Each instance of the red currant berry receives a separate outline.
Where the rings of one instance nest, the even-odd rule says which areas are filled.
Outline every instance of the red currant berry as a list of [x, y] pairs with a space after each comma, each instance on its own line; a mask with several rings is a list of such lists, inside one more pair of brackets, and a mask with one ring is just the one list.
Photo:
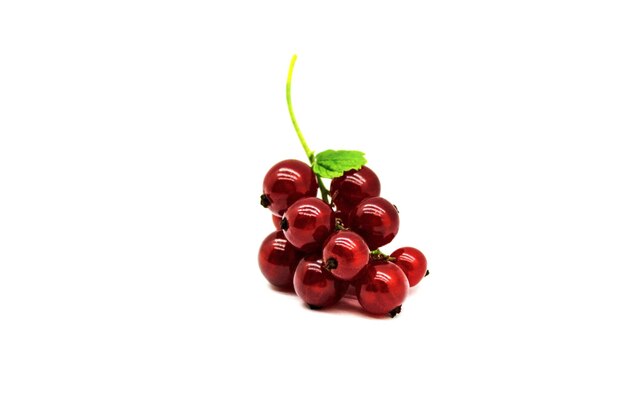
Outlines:
[[335, 225], [335, 215], [330, 205], [315, 197], [308, 197], [299, 200], [290, 206], [285, 213], [281, 222], [281, 227], [284, 232], [286, 239], [297, 248], [305, 252], [312, 252], [320, 249], [327, 238], [334, 231]]
[[417, 249], [412, 247], [402, 247], [393, 252], [390, 256], [396, 260], [392, 261], [402, 269], [408, 279], [410, 286], [412, 287], [418, 284], [425, 275], [427, 270], [427, 261], [423, 253]]
[[315, 196], [317, 193], [317, 183], [316, 178], [310, 166], [300, 161], [291, 159], [282, 161], [274, 165], [266, 174], [263, 183], [263, 193], [261, 196], [261, 205], [270, 209], [272, 213], [281, 216], [290, 205], [301, 198]]
[[281, 222], [282, 218], [283, 217], [272, 214], [272, 221], [276, 229], [277, 230], [281, 230]]
[[260, 247], [258, 257], [258, 261], [261, 271], [267, 280], [272, 284], [278, 287], [289, 288], [293, 287], [293, 276], [298, 263], [303, 255], [297, 249], [286, 240], [282, 231], [274, 231], [265, 238]]
[[331, 181], [330, 194], [338, 210], [348, 213], [359, 203], [364, 199], [370, 197], [375, 197], [380, 195], [381, 187], [380, 182], [376, 174], [369, 168], [364, 165], [361, 169], [347, 171], [340, 177], [335, 178]]
[[369, 260], [369, 249], [366, 243], [361, 236], [351, 231], [338, 231], [328, 239], [324, 245], [323, 254], [323, 259], [325, 267], [337, 278], [349, 281], [355, 278], [359, 273], [367, 264]]
[[349, 286], [349, 282], [334, 279], [331, 273], [323, 267], [323, 262], [319, 255], [308, 255], [299, 262], [294, 275], [294, 286], [296, 294], [313, 309], [316, 309], [330, 306], [336, 303], [346, 292]]
[[399, 215], [396, 207], [384, 198], [378, 197], [373, 197], [365, 199], [357, 205], [350, 215], [349, 220], [349, 225], [351, 229], [362, 236], [372, 250], [383, 246], [392, 241], [397, 234], [399, 229]]
[[374, 261], [369, 264], [361, 275], [356, 290], [357, 298], [363, 309], [372, 314], [388, 314], [392, 317], [399, 313], [401, 306], [407, 295], [409, 286], [408, 280], [401, 268], [394, 264], [386, 261]]

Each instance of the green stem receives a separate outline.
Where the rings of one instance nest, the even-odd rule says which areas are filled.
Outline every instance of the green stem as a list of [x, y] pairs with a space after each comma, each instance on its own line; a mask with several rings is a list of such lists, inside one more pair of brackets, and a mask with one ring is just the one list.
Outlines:
[[329, 196], [329, 192], [326, 188], [322, 180], [322, 177], [318, 174], [316, 174], [319, 187], [322, 197], [323, 201], [327, 203], [328, 204], [330, 204], [328, 196]]
[[395, 257], [389, 256], [385, 254], [379, 249], [376, 249], [370, 252], [370, 258], [373, 260], [378, 260], [395, 261], [396, 259]]
[[[313, 151], [309, 147], [299, 127], [293, 110], [291, 98], [291, 83], [292, 75], [297, 55], [294, 54], [290, 63], [287, 81], [286, 90], [287, 101], [290, 117], [301, 144], [311, 165], [313, 165], [315, 161], [315, 156]], [[320, 175], [316, 175], [322, 198], [326, 203], [330, 203], [328, 198], [329, 192], [327, 188], [326, 188]]]
[[305, 139], [302, 134], [299, 127], [293, 111], [291, 99], [291, 83], [292, 75], [297, 56], [298, 55], [294, 54], [290, 63], [287, 81], [286, 90], [287, 101], [290, 117], [297, 134], [299, 138], [301, 144], [311, 164], [314, 162], [314, 154], [308, 146]]

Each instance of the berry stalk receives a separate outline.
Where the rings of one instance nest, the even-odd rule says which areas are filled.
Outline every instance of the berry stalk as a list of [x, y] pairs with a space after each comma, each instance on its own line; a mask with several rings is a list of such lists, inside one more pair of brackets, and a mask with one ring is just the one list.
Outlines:
[[[303, 148], [312, 167], [315, 160], [315, 154], [309, 147], [299, 127], [293, 110], [291, 98], [291, 83], [292, 75], [297, 56], [298, 55], [294, 54], [290, 63], [286, 87], [286, 93], [288, 108], [291, 120]], [[329, 191], [325, 186], [320, 175], [316, 173], [319, 188], [324, 202], [329, 203], [328, 194], [329, 196]]]

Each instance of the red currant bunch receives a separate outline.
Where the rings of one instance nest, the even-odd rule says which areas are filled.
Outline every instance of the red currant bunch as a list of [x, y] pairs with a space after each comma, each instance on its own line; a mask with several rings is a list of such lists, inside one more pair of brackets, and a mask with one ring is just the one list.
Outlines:
[[[266, 237], [259, 250], [258, 260], [261, 271], [267, 280], [274, 286], [291, 289], [312, 309], [328, 307], [338, 302], [352, 286], [363, 309], [371, 314], [395, 316], [400, 310], [410, 287], [415, 285], [428, 274], [426, 258], [420, 250], [410, 247], [399, 248], [388, 256], [382, 253], [379, 248], [391, 242], [399, 231], [399, 213], [396, 206], [380, 196], [381, 186], [377, 175], [368, 167], [363, 153], [358, 151], [329, 150], [316, 154], [310, 150], [296, 122], [291, 103], [291, 78], [296, 58], [295, 54], [291, 62], [287, 82], [287, 101], [291, 119], [310, 164], [291, 159], [278, 162], [267, 173], [264, 179], [261, 205], [271, 211], [275, 230]], [[331, 179], [330, 190], [324, 185], [323, 178]]]

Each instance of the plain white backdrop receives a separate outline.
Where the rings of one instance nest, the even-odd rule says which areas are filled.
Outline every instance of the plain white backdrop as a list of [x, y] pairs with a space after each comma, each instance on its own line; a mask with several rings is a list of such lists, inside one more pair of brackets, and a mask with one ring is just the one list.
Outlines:
[[[0, 6], [0, 416], [48, 416], [412, 415], [433, 416], [622, 415], [626, 414], [625, 263], [624, 142], [626, 138], [626, 15], [621, 1], [545, 1], [327, 2], [5, 1]], [[258, 244], [273, 229], [268, 213], [257, 204], [264, 172], [278, 160], [304, 157], [288, 117], [284, 86], [291, 54], [299, 53], [293, 80], [293, 102], [303, 132], [313, 149], [360, 149], [382, 181], [383, 195], [401, 208], [401, 230], [389, 249], [412, 244], [427, 253], [431, 273], [410, 295], [396, 319], [371, 319], [346, 304], [328, 312], [311, 312], [293, 295], [271, 290], [257, 269]]]

